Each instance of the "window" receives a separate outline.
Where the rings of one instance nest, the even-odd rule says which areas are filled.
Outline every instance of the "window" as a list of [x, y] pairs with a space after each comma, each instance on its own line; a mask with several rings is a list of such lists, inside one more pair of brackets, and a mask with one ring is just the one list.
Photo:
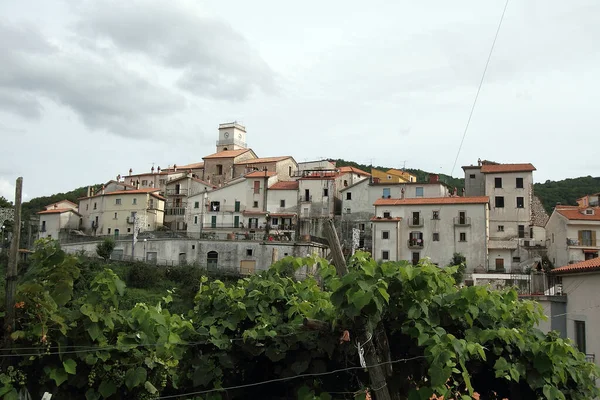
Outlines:
[[194, 216], [194, 224], [198, 224], [198, 216]]
[[476, 177], [476, 175], [474, 174], [470, 174], [469, 178], [471, 179], [475, 179]]
[[585, 212], [586, 215], [594, 215], [594, 211], [591, 209], [586, 209]]
[[534, 238], [533, 227], [530, 227], [529, 234], [530, 239], [533, 239]]
[[292, 167], [290, 166], [288, 166], [288, 176], [292, 176]]
[[97, 208], [97, 203], [94, 203], [93, 209], [96, 210]]
[[466, 236], [466, 232], [461, 232], [459, 235], [459, 241], [464, 242], [466, 242], [467, 241]]
[[132, 201], [132, 205], [137, 205], [137, 198], [133, 198]]
[[497, 231], [500, 232], [504, 232], [504, 225], [498, 225], [497, 227]]
[[359, 229], [360, 231], [364, 231], [365, 229], [365, 225], [364, 223], [360, 223], [359, 225]]
[[435, 220], [439, 220], [439, 212], [438, 210], [434, 210], [432, 213], [432, 219]]
[[287, 205], [286, 204], [285, 199], [281, 199], [280, 202], [280, 207], [283, 208]]
[[253, 256], [253, 249], [246, 249], [246, 256]]
[[254, 180], [253, 185], [254, 194], [259, 194], [260, 192], [260, 181], [255, 181]]
[[382, 253], [382, 259], [385, 260], [389, 260], [389, 251], [385, 250], [383, 250]]
[[504, 197], [502, 196], [496, 196], [495, 199], [495, 207], [498, 208], [504, 208]]
[[524, 208], [524, 197], [516, 197], [516, 200], [517, 208]]
[[347, 187], [348, 185], [348, 181], [346, 180], [343, 181], [344, 187]]
[[114, 219], [118, 219], [118, 213], [115, 212], [114, 215]]
[[391, 197], [390, 194], [390, 188], [383, 188], [383, 192], [382, 196], [385, 198]]
[[89, 210], [89, 204], [86, 204], [86, 211]]
[[165, 185], [166, 183], [166, 179], [159, 179], [159, 185]]
[[107, 231], [108, 234], [111, 234], [111, 228], [108, 228]]
[[438, 232], [434, 232], [433, 234], [432, 241], [439, 241], [439, 234]]
[[345, 209], [346, 213], [347, 214], [351, 214], [351, 207], [350, 209], [349, 207]]
[[347, 192], [346, 195], [346, 200], [352, 200], [352, 194], [351, 192]]
[[258, 201], [254, 201], [253, 204], [253, 208], [258, 208]]
[[116, 199], [115, 200], [115, 204], [117, 205], [121, 205], [121, 200], [122, 199], [118, 198]]
[[464, 225], [467, 224], [467, 220], [466, 213], [465, 211], [459, 211], [459, 223], [460, 225]]
[[142, 186], [147, 186], [148, 185], [148, 181], [146, 180], [142, 180]]
[[500, 177], [496, 177], [495, 180], [495, 188], [502, 188], [502, 178]]
[[416, 187], [415, 190], [415, 196], [418, 197], [423, 197], [424, 195], [424, 188], [422, 187]]
[[328, 188], [323, 188], [323, 197], [328, 197]]
[[517, 177], [516, 180], [516, 188], [523, 188], [524, 186], [523, 178], [521, 177]]
[[382, 231], [382, 239], [389, 239], [389, 231]]
[[272, 218], [271, 221], [271, 225], [274, 226], [278, 225], [278, 218]]
[[[554, 233], [552, 233], [552, 243], [554, 243]], [[555, 264], [555, 262], [552, 263]]]
[[223, 166], [219, 164], [217, 165], [216, 166], [216, 174], [218, 175], [222, 175], [223, 171]]
[[191, 245], [192, 250], [196, 249], [195, 248], [195, 245]]
[[581, 230], [579, 231], [578, 232], [578, 237], [579, 245], [582, 246], [596, 246], [596, 233], [595, 231], [587, 230]]
[[210, 211], [216, 212], [220, 211], [220, 202], [218, 201], [212, 201], [210, 204]]
[[199, 208], [199, 203], [197, 200], [194, 204], [194, 208], [197, 209]]
[[46, 232], [46, 221], [42, 221], [42, 225], [41, 230], [42, 232]]
[[586, 351], [586, 332], [585, 321], [579, 321], [575, 320], [574, 322], [575, 326], [575, 344], [578, 350], [585, 354]]
[[130, 233], [131, 233], [131, 228], [127, 228], [127, 232]]
[[525, 226], [523, 225], [518, 225], [518, 237], [520, 238], [524, 238], [525, 236]]
[[389, 218], [391, 217], [391, 213], [388, 211], [387, 211], [383, 213], [383, 217], [385, 218]]

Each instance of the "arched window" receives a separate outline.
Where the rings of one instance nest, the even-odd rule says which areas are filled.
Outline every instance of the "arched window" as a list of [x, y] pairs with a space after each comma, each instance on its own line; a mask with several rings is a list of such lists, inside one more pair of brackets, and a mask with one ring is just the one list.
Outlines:
[[211, 251], [207, 253], [207, 270], [217, 270], [218, 268], [218, 252], [214, 251]]

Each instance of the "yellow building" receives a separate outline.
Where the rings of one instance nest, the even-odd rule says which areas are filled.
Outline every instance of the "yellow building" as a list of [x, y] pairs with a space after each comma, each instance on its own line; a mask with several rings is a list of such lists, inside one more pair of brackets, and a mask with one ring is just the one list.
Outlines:
[[387, 171], [383, 171], [375, 169], [371, 169], [371, 174], [374, 182], [385, 183], [398, 183], [417, 182], [417, 178], [409, 173], [401, 170], [391, 169]]

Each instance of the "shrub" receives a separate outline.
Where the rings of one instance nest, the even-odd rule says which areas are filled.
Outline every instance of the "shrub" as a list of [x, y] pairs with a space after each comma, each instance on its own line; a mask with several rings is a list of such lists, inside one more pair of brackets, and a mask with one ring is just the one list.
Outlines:
[[137, 262], [132, 264], [129, 270], [127, 281], [128, 286], [138, 288], [148, 288], [157, 286], [166, 278], [164, 269], [155, 265], [149, 265], [141, 262]]
[[109, 259], [115, 247], [115, 243], [114, 239], [110, 238], [105, 238], [102, 242], [97, 245], [96, 250], [97, 255], [102, 258], [106, 261]]

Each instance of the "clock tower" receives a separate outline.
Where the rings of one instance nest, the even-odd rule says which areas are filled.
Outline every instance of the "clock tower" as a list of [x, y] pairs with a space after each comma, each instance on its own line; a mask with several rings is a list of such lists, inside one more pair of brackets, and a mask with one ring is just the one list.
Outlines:
[[219, 125], [219, 139], [217, 142], [217, 152], [229, 150], [247, 149], [246, 140], [246, 128], [236, 122], [231, 123], [225, 123]]

